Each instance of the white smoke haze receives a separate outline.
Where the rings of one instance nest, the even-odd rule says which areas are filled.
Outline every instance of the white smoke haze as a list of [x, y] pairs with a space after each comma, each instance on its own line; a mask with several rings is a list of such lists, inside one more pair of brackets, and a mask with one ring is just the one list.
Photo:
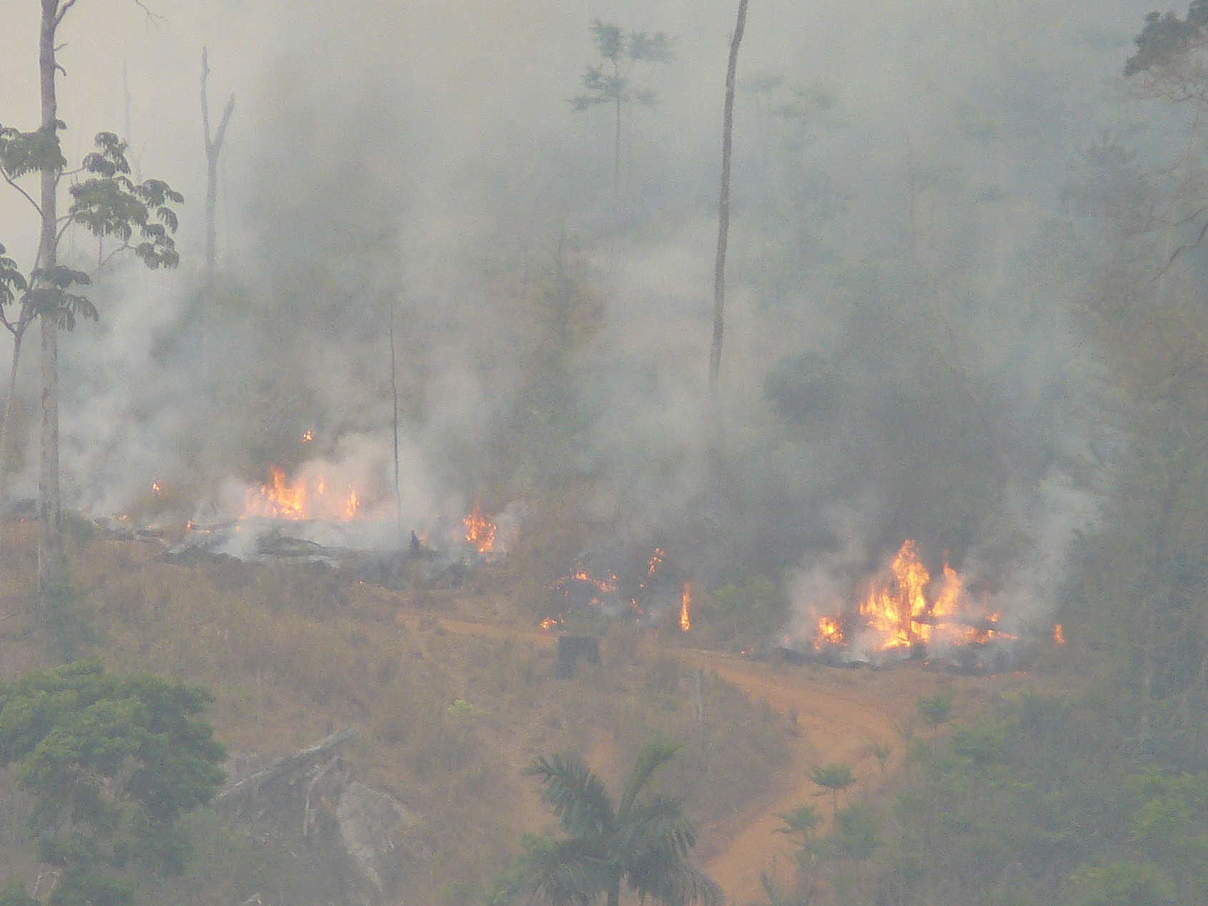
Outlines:
[[[1061, 201], [1077, 155], [1114, 116], [1119, 67], [1150, 0], [1096, 4], [928, 2], [753, 4], [741, 59], [722, 398], [712, 406], [705, 383], [710, 328], [721, 90], [733, 2], [424, 1], [409, 3], [164, 2], [152, 24], [130, 3], [81, 2], [68, 18], [61, 97], [71, 159], [100, 128], [123, 130], [122, 60], [128, 69], [132, 147], [140, 170], [183, 189], [181, 270], [153, 276], [123, 264], [94, 293], [103, 320], [80, 326], [64, 348], [63, 468], [71, 504], [99, 516], [145, 504], [151, 481], [179, 488], [190, 519], [234, 518], [276, 464], [294, 480], [356, 486], [368, 537], [353, 538], [347, 525], [306, 528], [320, 544], [397, 545], [388, 326], [394, 317], [400, 398], [400, 505], [404, 529], [443, 539], [480, 498], [496, 509], [509, 547], [538, 512], [530, 502], [568, 486], [582, 488], [582, 522], [600, 530], [599, 543], [663, 544], [706, 585], [750, 575], [787, 576], [797, 639], [878, 569], [906, 537], [918, 537], [934, 575], [945, 554], [973, 581], [995, 588], [1015, 620], [1041, 619], [1052, 609], [1071, 532], [1094, 518], [1095, 494], [1071, 477], [1100, 425], [1088, 356], [1069, 324], [1068, 308], [1084, 289], [1093, 233]], [[624, 112], [620, 191], [613, 191], [610, 111], [569, 108], [593, 49], [587, 27], [597, 19], [673, 37], [677, 60], [640, 73], [660, 102]], [[200, 46], [209, 45], [211, 108], [239, 97], [220, 168], [220, 287], [207, 310], [198, 293], [204, 171], [196, 100]], [[31, 124], [36, 116], [34, 9], [0, 40], [6, 124]], [[24, 255], [31, 233], [5, 198], [2, 242]], [[20, 391], [28, 409], [35, 399], [35, 350], [27, 350]], [[17, 489], [33, 492], [33, 455]]]

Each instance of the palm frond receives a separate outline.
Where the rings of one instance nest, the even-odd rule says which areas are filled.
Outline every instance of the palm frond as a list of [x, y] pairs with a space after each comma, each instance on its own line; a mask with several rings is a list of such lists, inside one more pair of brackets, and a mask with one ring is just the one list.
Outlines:
[[663, 865], [649, 875], [639, 876], [630, 875], [630, 885], [641, 899], [651, 898], [669, 906], [720, 906], [724, 901], [722, 891], [715, 881], [687, 862], [682, 861]]
[[600, 835], [613, 826], [614, 816], [611, 802], [603, 782], [586, 765], [581, 759], [573, 755], [557, 755], [549, 758], [539, 757], [524, 773], [538, 777], [543, 785], [542, 795], [566, 831], [575, 836]]
[[630, 855], [636, 861], [671, 862], [685, 858], [695, 844], [695, 833], [691, 823], [683, 813], [681, 800], [664, 797], [655, 797], [633, 809], [620, 830], [619, 850]]
[[525, 880], [524, 886], [536, 900], [554, 906], [588, 906], [597, 895], [608, 888], [615, 871], [607, 860], [591, 845], [580, 839], [571, 839], [559, 841], [544, 838], [536, 841], [531, 845], [523, 860]]
[[645, 745], [639, 754], [633, 770], [626, 783], [618, 810], [618, 816], [624, 821], [624, 817], [631, 811], [638, 796], [656, 770], [671, 759], [681, 747], [677, 744], [666, 742], [653, 742]]

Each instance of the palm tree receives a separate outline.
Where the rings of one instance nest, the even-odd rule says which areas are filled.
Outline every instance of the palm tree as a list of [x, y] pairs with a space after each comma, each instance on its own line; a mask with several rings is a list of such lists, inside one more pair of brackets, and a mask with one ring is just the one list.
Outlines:
[[679, 746], [656, 742], [643, 747], [623, 789], [619, 803], [614, 803], [601, 779], [576, 755], [539, 757], [524, 773], [540, 778], [544, 798], [568, 835], [562, 839], [546, 837], [532, 845], [526, 859], [527, 887], [551, 906], [589, 906], [605, 893], [608, 906], [619, 906], [622, 881], [643, 900], [648, 897], [669, 906], [720, 906], [723, 897], [717, 884], [689, 863], [687, 857], [696, 837], [678, 799], [642, 794], [655, 771], [672, 758]]

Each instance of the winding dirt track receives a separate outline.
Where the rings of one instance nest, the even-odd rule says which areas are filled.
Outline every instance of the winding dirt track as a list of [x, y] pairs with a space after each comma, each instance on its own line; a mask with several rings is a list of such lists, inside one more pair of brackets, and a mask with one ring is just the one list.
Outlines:
[[[775, 830], [783, 825], [780, 815], [804, 804], [814, 805], [829, 825], [830, 801], [809, 778], [811, 770], [822, 763], [843, 762], [853, 767], [861, 793], [887, 789], [900, 765], [902, 744], [898, 731], [914, 713], [917, 698], [955, 681], [908, 664], [889, 671], [859, 671], [817, 667], [776, 666], [710, 651], [679, 648], [680, 658], [690, 667], [713, 672], [755, 700], [764, 702], [796, 723], [797, 733], [791, 739], [790, 762], [769, 784], [768, 795], [732, 820], [706, 828], [705, 870], [722, 885], [728, 903], [743, 906], [764, 899], [760, 877], [765, 871], [782, 883], [792, 877], [791, 840]], [[521, 640], [543, 647], [552, 647], [557, 637], [548, 633], [443, 617], [435, 620], [448, 633]], [[869, 749], [874, 743], [890, 747], [890, 756], [883, 766]], [[400, 623], [433, 619], [432, 615], [399, 614]]]

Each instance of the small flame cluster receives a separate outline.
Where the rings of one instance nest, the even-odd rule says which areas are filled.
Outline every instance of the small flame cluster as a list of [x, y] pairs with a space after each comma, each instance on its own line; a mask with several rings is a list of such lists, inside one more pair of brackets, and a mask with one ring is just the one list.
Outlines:
[[[589, 570], [577, 565], [570, 574], [557, 580], [552, 587], [562, 597], [569, 601], [578, 597], [591, 607], [601, 607], [610, 597], [619, 596], [621, 581], [617, 574], [611, 571], [602, 576], [593, 575]], [[647, 613], [641, 602], [649, 590], [652, 581], [666, 559], [666, 550], [656, 547], [647, 560], [645, 576], [639, 583], [636, 592], [625, 601], [629, 612], [635, 617], [643, 617]], [[682, 586], [677, 626], [684, 633], [692, 630], [692, 604], [693, 590], [691, 582], [685, 581]], [[551, 630], [563, 624], [567, 614], [562, 613], [542, 619], [538, 625], [542, 630]]]
[[477, 502], [471, 512], [463, 518], [464, 532], [465, 541], [481, 554], [486, 554], [494, 552], [497, 528], [496, 523], [482, 513]]
[[909, 650], [916, 645], [984, 644], [995, 638], [1014, 638], [998, 629], [1000, 615], [974, 605], [966, 599], [962, 577], [945, 562], [941, 576], [935, 582], [919, 557], [916, 542], [907, 538], [892, 560], [887, 576], [873, 583], [854, 615], [825, 615], [818, 619], [814, 640], [815, 650], [846, 647], [853, 639], [878, 651]]
[[359, 494], [350, 484], [344, 492], [335, 492], [330, 489], [324, 476], [320, 475], [310, 480], [301, 479], [292, 482], [288, 480], [283, 469], [272, 466], [268, 483], [248, 490], [245, 502], [245, 516], [289, 520], [301, 520], [317, 518], [347, 521], [357, 518], [360, 508]]

